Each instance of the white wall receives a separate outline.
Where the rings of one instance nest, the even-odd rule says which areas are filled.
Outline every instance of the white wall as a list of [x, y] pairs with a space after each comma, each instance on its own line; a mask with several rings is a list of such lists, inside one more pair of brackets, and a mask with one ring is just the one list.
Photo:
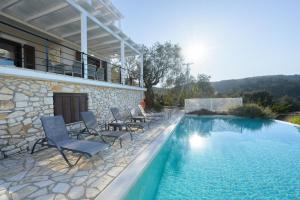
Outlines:
[[187, 113], [204, 109], [217, 112], [225, 112], [234, 107], [241, 106], [243, 105], [243, 100], [240, 96], [240, 98], [201, 98], [189, 99], [185, 99], [185, 112]]

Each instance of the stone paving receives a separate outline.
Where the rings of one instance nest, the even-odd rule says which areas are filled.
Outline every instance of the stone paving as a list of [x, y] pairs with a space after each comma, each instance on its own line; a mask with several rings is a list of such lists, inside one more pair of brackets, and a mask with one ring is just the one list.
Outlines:
[[[157, 122], [144, 132], [135, 132], [133, 141], [130, 141], [129, 135], [123, 142], [123, 148], [119, 147], [118, 143], [90, 159], [83, 158], [75, 167], [69, 168], [56, 149], [46, 149], [38, 152], [32, 155], [28, 153], [20, 154], [0, 161], [0, 200], [5, 200], [10, 199], [17, 200], [26, 199], [47, 200], [53, 199], [57, 200], [70, 199], [93, 199], [116, 177], [121, 173], [130, 162], [154, 140], [173, 120], [171, 119]], [[76, 159], [75, 154], [69, 153], [67, 155], [72, 162]]]

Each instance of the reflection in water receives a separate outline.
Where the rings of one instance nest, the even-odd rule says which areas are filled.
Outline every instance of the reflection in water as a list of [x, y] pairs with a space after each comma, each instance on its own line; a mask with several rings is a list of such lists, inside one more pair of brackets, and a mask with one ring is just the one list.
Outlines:
[[188, 159], [187, 154], [190, 150], [194, 150], [201, 151], [206, 145], [208, 137], [210, 137], [212, 132], [232, 132], [241, 133], [241, 134], [245, 131], [257, 131], [269, 126], [274, 122], [270, 120], [252, 119], [250, 120], [246, 118], [221, 116], [212, 116], [198, 117], [188, 116], [182, 119], [180, 126], [179, 124], [176, 129], [175, 133], [172, 137], [172, 145], [169, 146], [172, 152], [170, 154], [169, 161], [174, 171], [180, 171], [181, 167], [185, 162], [184, 160]]
[[268, 126], [274, 123], [270, 120], [253, 119], [251, 120], [245, 118], [233, 117], [219, 116], [221, 117], [211, 116], [206, 116], [204, 117], [185, 117], [182, 121], [182, 126], [180, 126], [180, 135], [190, 134], [194, 132], [197, 132], [203, 136], [206, 136], [211, 134], [211, 132], [234, 132], [243, 133], [244, 130], [256, 131]]
[[196, 133], [195, 133], [189, 136], [189, 142], [190, 148], [199, 150], [204, 148], [206, 144], [206, 140], [205, 137], [203, 137], [199, 135]]

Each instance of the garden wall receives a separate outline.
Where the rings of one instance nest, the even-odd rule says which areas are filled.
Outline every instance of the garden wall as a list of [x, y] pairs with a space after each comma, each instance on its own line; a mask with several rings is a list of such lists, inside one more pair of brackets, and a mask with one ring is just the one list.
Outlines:
[[204, 109], [211, 111], [218, 112], [225, 112], [234, 107], [241, 106], [243, 105], [243, 101], [242, 98], [196, 98], [194, 99], [185, 99], [185, 112], [187, 113]]

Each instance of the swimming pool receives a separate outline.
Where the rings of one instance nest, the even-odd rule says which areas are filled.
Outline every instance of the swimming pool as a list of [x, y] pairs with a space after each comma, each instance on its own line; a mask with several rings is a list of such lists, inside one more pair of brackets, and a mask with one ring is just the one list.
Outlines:
[[126, 200], [149, 200], [156, 199], [161, 200], [190, 199], [300, 199], [300, 129], [291, 125], [270, 120], [252, 119], [242, 118], [230, 116], [206, 116], [200, 117], [186, 116], [180, 122], [173, 133], [156, 156], [152, 161], [126, 196]]

